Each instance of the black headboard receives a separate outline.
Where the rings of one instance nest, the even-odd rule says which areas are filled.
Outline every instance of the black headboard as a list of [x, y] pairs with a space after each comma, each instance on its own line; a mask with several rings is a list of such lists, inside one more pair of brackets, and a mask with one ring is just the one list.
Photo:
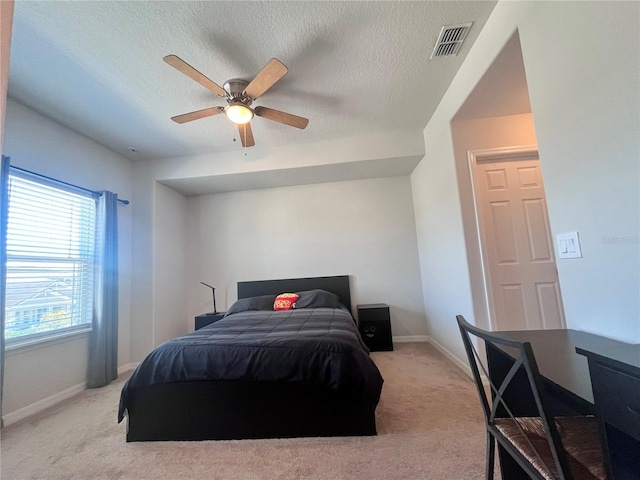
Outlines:
[[351, 301], [349, 281], [349, 275], [343, 275], [341, 276], [320, 277], [253, 281], [238, 282], [238, 299], [270, 294], [291, 293], [308, 290], [317, 289], [325, 290], [338, 295], [342, 303], [351, 311]]

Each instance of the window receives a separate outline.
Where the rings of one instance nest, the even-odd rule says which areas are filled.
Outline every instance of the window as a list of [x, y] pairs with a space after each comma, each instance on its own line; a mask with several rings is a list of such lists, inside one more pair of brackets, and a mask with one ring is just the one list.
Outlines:
[[8, 345], [67, 332], [89, 328], [92, 320], [96, 221], [96, 201], [91, 194], [61, 183], [17, 170], [11, 169], [9, 180], [9, 204], [8, 208], [5, 337]]

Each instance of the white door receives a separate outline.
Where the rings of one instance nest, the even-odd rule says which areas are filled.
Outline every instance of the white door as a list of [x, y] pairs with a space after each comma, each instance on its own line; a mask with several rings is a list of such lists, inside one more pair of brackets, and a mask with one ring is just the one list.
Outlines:
[[565, 321], [550, 229], [540, 164], [536, 147], [469, 152], [473, 176], [474, 190], [490, 317], [493, 330], [512, 330], [565, 328]]

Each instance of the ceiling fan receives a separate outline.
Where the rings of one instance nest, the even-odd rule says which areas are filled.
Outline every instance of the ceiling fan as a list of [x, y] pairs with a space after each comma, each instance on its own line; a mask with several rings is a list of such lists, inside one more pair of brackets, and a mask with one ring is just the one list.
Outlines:
[[258, 106], [251, 108], [251, 104], [262, 95], [288, 72], [287, 66], [273, 57], [250, 82], [242, 79], [230, 79], [221, 87], [197, 70], [175, 55], [167, 55], [162, 59], [168, 64], [197, 82], [217, 95], [224, 98], [227, 103], [227, 107], [217, 106], [203, 109], [171, 117], [172, 120], [180, 124], [222, 113], [226, 115], [228, 119], [238, 126], [239, 133], [243, 147], [250, 147], [256, 145], [249, 121], [256, 115], [271, 120], [298, 128], [303, 129], [308, 125], [308, 119], [288, 113], [266, 107]]

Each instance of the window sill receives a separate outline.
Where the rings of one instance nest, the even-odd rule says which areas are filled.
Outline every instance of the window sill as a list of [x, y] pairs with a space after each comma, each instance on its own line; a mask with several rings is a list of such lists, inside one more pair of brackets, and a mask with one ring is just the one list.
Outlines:
[[5, 350], [7, 355], [14, 353], [23, 353], [23, 352], [35, 349], [48, 347], [60, 343], [75, 340], [81, 337], [86, 337], [92, 330], [91, 327], [48, 335], [44, 337], [28, 339], [23, 341], [17, 341], [10, 343], [5, 343]]

